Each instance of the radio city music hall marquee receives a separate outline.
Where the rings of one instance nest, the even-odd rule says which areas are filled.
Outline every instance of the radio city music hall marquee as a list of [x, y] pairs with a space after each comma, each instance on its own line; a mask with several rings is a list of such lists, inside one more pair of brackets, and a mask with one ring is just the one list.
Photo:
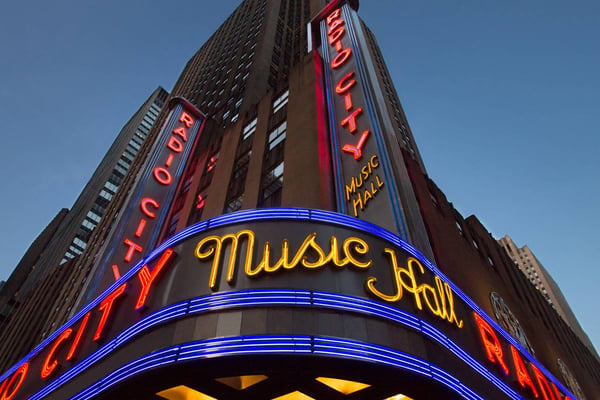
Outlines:
[[[456, 362], [470, 366], [475, 373], [482, 374], [510, 398], [557, 400], [574, 400], [567, 390], [486, 315], [472, 305], [470, 300], [417, 251], [397, 237], [371, 224], [335, 213], [301, 209], [263, 209], [229, 214], [194, 225], [174, 236], [144, 258], [106, 291], [4, 375], [0, 384], [0, 399], [13, 400], [42, 398], [85, 371], [89, 367], [139, 336], [177, 320], [192, 316], [194, 312], [220, 312], [220, 310], [271, 306], [265, 299], [273, 293], [306, 293], [311, 300], [304, 304], [294, 300], [288, 307], [335, 308], [340, 302], [315, 301], [320, 297], [337, 296], [350, 302], [343, 311], [361, 313], [360, 304], [369, 304], [368, 316], [388, 319], [395, 314], [404, 316], [393, 319], [400, 329], [413, 329], [426, 339], [434, 342]], [[211, 298], [219, 299], [216, 307], [193, 311], [192, 302], [211, 302]], [[475, 343], [476, 354], [469, 354], [460, 347], [473, 348]], [[247, 300], [254, 295], [263, 302]], [[412, 318], [416, 325], [401, 322]], [[174, 307], [181, 307], [181, 313], [173, 313]], [[225, 299], [237, 297], [229, 303]]]

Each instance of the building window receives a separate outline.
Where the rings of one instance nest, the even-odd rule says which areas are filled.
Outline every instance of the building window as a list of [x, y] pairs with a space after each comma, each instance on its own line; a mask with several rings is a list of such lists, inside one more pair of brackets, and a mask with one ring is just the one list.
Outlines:
[[103, 189], [103, 191], [102, 189], [99, 195], [108, 201], [110, 201], [112, 198], [114, 196], [107, 191]]
[[275, 113], [282, 109], [283, 107], [287, 105], [288, 101], [289, 94], [289, 90], [286, 90], [283, 94], [278, 97], [273, 103], [273, 113]]
[[87, 244], [87, 243], [80, 239], [76, 237], [73, 240], [73, 244], [77, 246], [82, 249], [85, 249]]
[[251, 148], [237, 157], [234, 166], [231, 178], [228, 187], [224, 212], [229, 213], [241, 209], [245, 187], [245, 183], [250, 159], [252, 153]]
[[268, 151], [272, 150], [278, 145], [284, 141], [286, 136], [286, 132], [287, 122], [285, 121], [269, 133], [268, 140]]
[[259, 207], [279, 207], [281, 204], [281, 195], [283, 183], [284, 162], [283, 161], [262, 175], [261, 182], [261, 192], [259, 200]]
[[461, 236], [464, 236], [464, 232], [463, 231], [462, 226], [459, 221], [455, 221], [456, 225], [457, 228]]
[[87, 217], [91, 219], [91, 220], [96, 222], [100, 222], [101, 218], [101, 215], [99, 215], [92, 211], [90, 211], [87, 213]]
[[438, 201], [436, 197], [433, 193], [430, 192], [429, 194], [433, 205], [437, 208], [439, 207]]
[[254, 119], [244, 126], [242, 133], [242, 141], [244, 141], [249, 138], [252, 134], [254, 134], [256, 130], [257, 118], [254, 118]]
[[96, 225], [88, 220], [89, 219], [84, 219], [82, 223], [82, 227], [83, 226], [91, 231], [95, 229]]
[[239, 210], [242, 208], [243, 198], [243, 193], [239, 195], [234, 197], [228, 201], [224, 209], [224, 213], [231, 213]]
[[117, 192], [118, 186], [111, 183], [112, 182], [107, 181], [104, 186], [106, 190], [113, 193], [113, 194]]

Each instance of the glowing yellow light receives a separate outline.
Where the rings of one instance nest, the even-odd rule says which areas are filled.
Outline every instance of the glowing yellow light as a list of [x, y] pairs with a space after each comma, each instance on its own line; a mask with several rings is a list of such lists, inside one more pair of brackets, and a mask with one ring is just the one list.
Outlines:
[[315, 400], [315, 399], [302, 393], [298, 391], [295, 391], [279, 397], [272, 399], [273, 400]]
[[175, 387], [156, 393], [159, 396], [164, 398], [168, 400], [218, 400], [215, 398], [207, 395], [192, 389], [183, 385]]
[[453, 291], [447, 282], [443, 282], [438, 276], [434, 277], [436, 287], [423, 283], [419, 284], [415, 270], [415, 265], [420, 274], [424, 274], [425, 270], [423, 266], [416, 258], [410, 257], [406, 261], [407, 267], [403, 268], [398, 265], [397, 257], [395, 251], [389, 248], [385, 248], [384, 252], [390, 256], [392, 271], [392, 275], [396, 286], [394, 295], [388, 295], [381, 292], [374, 287], [377, 281], [377, 277], [369, 277], [366, 283], [367, 291], [384, 300], [390, 302], [396, 302], [402, 299], [405, 293], [412, 295], [416, 306], [419, 310], [423, 310], [423, 302], [431, 313], [451, 323], [454, 323], [458, 328], [462, 328], [464, 324], [464, 320], [459, 320], [455, 313]]
[[413, 400], [407, 396], [400, 394], [398, 394], [391, 397], [384, 399], [385, 400]]
[[268, 377], [264, 375], [248, 375], [246, 376], [228, 377], [215, 379], [218, 381], [237, 390], [243, 390], [247, 388], [264, 380], [268, 379]]
[[355, 392], [359, 391], [372, 385], [352, 381], [346, 380], [323, 377], [317, 377], [316, 380], [343, 394], [351, 394]]

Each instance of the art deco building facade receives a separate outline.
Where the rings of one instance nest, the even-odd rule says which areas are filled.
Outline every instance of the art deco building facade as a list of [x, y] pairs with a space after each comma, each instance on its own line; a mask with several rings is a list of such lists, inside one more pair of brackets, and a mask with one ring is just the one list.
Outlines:
[[46, 323], [47, 338], [0, 377], [0, 396], [13, 399], [115, 399], [433, 399], [591, 399], [600, 396], [600, 363], [523, 275], [475, 217], [463, 218], [428, 176], [374, 36], [358, 15], [358, 1], [292, 0], [245, 0], [188, 62], [145, 141], [81, 254], [66, 263], [74, 271]]

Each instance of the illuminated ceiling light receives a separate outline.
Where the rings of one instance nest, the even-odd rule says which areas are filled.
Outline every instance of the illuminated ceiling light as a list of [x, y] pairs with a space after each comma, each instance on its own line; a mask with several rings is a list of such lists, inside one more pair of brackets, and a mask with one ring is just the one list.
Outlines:
[[343, 394], [350, 394], [359, 391], [372, 385], [352, 381], [346, 380], [323, 377], [317, 377], [316, 380], [339, 392]]
[[272, 399], [273, 400], [315, 400], [315, 399], [302, 393], [299, 391], [295, 391], [279, 397]]
[[389, 397], [383, 400], [413, 400], [407, 396], [406, 396], [402, 394], [398, 394], [391, 397]]
[[217, 400], [216, 398], [212, 397], [183, 385], [175, 387], [156, 393], [159, 396], [168, 400]]
[[268, 376], [262, 375], [245, 375], [247, 376], [228, 377], [215, 379], [215, 380], [233, 388], [237, 390], [243, 390], [247, 388], [264, 380], [268, 379]]

